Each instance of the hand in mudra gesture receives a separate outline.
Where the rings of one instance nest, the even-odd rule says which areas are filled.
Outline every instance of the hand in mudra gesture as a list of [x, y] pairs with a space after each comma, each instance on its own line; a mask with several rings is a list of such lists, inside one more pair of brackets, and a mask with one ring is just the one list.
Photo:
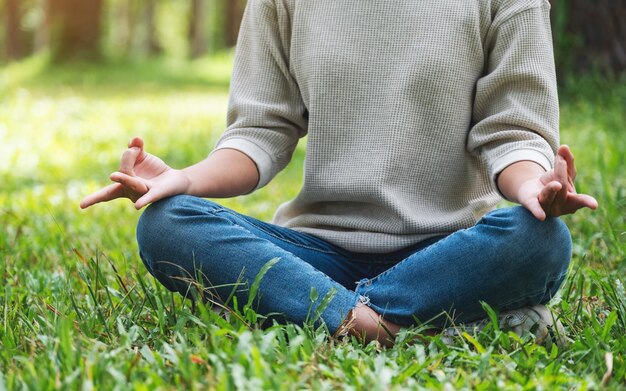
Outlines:
[[545, 173], [541, 177], [526, 181], [519, 187], [518, 198], [519, 202], [529, 210], [540, 220], [544, 220], [548, 216], [554, 217], [574, 213], [579, 209], [587, 207], [593, 209], [598, 208], [598, 203], [592, 196], [584, 194], [577, 194], [574, 183], [576, 175], [576, 169], [574, 163], [574, 157], [568, 145], [562, 145], [558, 150], [556, 155], [553, 169]]
[[143, 139], [136, 137], [130, 141], [128, 148], [122, 155], [119, 170], [111, 174], [110, 179], [115, 183], [105, 187], [84, 198], [80, 204], [81, 209], [87, 208], [97, 203], [109, 201], [120, 198], [127, 198], [134, 202], [135, 208], [140, 209], [152, 202], [174, 195], [184, 193], [189, 185], [189, 179], [182, 171], [173, 169], [163, 162], [160, 158], [145, 152]]

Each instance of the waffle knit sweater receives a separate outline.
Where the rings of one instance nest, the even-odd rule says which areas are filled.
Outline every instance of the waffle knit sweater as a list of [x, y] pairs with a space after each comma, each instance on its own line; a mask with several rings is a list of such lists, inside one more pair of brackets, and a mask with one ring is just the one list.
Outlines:
[[501, 199], [494, 180], [506, 166], [519, 161], [534, 161], [549, 171], [558, 143], [558, 104], [547, 0], [249, 0], [240, 33], [231, 85], [227, 129], [215, 149], [232, 148], [247, 154], [256, 164], [261, 178], [257, 188], [263, 187], [287, 165], [300, 138], [307, 135], [303, 188], [296, 198], [279, 207], [273, 222], [314, 235], [353, 252], [389, 253], [430, 238], [470, 227]]

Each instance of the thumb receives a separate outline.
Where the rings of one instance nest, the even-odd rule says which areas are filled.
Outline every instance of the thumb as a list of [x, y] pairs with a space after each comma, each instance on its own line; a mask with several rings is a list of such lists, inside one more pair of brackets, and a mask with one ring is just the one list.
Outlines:
[[142, 138], [137, 136], [131, 139], [128, 145], [128, 148], [131, 148], [136, 147], [143, 151], [144, 147], [144, 142]]
[[147, 155], [144, 149], [144, 144], [143, 140], [139, 137], [135, 137], [131, 139], [128, 145], [128, 149], [124, 151], [121, 160], [120, 164], [119, 171], [130, 175], [134, 175], [134, 169], [136, 165], [140, 163], [145, 159]]

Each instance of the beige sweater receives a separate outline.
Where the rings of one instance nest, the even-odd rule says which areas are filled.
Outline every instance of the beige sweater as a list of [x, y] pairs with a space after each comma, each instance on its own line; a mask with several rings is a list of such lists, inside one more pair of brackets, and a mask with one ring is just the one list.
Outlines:
[[234, 148], [250, 156], [259, 168], [261, 188], [288, 164], [299, 139], [308, 134], [303, 188], [297, 197], [278, 208], [274, 223], [312, 234], [351, 251], [378, 253], [392, 252], [436, 235], [446, 234], [471, 226], [500, 200], [494, 181], [498, 173], [515, 161], [530, 160], [550, 170], [558, 141], [558, 104], [549, 18], [549, 3], [544, 0], [249, 0], [240, 35], [232, 80], [227, 130], [215, 149]]

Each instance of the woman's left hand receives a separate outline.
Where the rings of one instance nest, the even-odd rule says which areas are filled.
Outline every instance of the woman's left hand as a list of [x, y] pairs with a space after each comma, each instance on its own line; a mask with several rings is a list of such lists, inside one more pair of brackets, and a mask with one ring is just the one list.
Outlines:
[[597, 200], [588, 194], [577, 194], [574, 183], [576, 172], [573, 154], [567, 145], [562, 145], [558, 150], [555, 159], [554, 168], [539, 177], [532, 178], [521, 182], [517, 190], [517, 201], [526, 208], [538, 219], [543, 221], [548, 216], [558, 216], [575, 213], [579, 209], [586, 207], [595, 210], [598, 206]]

